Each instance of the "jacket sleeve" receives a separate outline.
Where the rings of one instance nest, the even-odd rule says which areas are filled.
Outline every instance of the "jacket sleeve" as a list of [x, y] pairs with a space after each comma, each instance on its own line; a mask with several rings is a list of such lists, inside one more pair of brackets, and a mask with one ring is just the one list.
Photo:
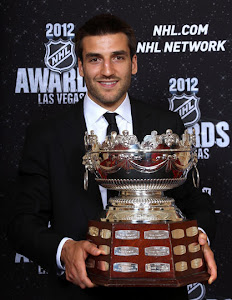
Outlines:
[[53, 231], [52, 227], [47, 226], [52, 219], [52, 205], [49, 184], [49, 177], [48, 173], [49, 163], [47, 154], [49, 146], [49, 133], [40, 129], [39, 126], [31, 126], [28, 130], [25, 142], [22, 159], [20, 166], [18, 179], [16, 187], [16, 195], [13, 200], [14, 202], [14, 210], [10, 219], [8, 230], [8, 239], [17, 252], [26, 256], [33, 261], [48, 269], [56, 270], [56, 253], [59, 243], [63, 236]]
[[[186, 181], [183, 185], [179, 187], [166, 192], [165, 194], [170, 197], [174, 198], [177, 206], [189, 220], [197, 220], [198, 226], [205, 230], [211, 242], [214, 239], [216, 231], [216, 221], [215, 210], [212, 199], [207, 193], [203, 193], [200, 188], [194, 187], [193, 183], [192, 174], [192, 170], [190, 170]], [[183, 124], [178, 114], [176, 114], [176, 129], [175, 131], [179, 134], [183, 133], [184, 129], [185, 129]]]
[[170, 191], [166, 191], [166, 195], [175, 199], [175, 202], [178, 208], [180, 209], [187, 219], [192, 220], [197, 220], [198, 226], [202, 228], [206, 233], [211, 242], [214, 239], [216, 230], [216, 219], [214, 206], [211, 197], [206, 193], [202, 193], [200, 189], [194, 187], [192, 182], [191, 171], [185, 183], [181, 186]]

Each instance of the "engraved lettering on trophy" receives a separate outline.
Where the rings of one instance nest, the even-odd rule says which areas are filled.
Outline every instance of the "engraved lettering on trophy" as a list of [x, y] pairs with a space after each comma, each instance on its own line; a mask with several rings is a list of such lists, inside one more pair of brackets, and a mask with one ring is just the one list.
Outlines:
[[168, 239], [169, 237], [169, 232], [165, 230], [148, 230], [150, 231], [145, 231], [144, 234], [144, 239]]
[[145, 248], [145, 255], [148, 256], [166, 256], [170, 254], [170, 252], [169, 247], [161, 246], [153, 246]]
[[88, 235], [94, 236], [98, 236], [99, 234], [99, 228], [98, 228], [94, 226], [90, 226], [89, 229], [88, 233], [90, 234]]
[[177, 245], [179, 246], [175, 246], [173, 249], [174, 254], [177, 255], [182, 255], [186, 253], [186, 246], [184, 245]]
[[193, 226], [186, 229], [186, 234], [189, 238], [190, 237], [194, 236], [198, 234], [198, 228], [195, 226]]
[[118, 230], [116, 231], [115, 232], [115, 238], [117, 239], [128, 240], [139, 239], [140, 237], [140, 232], [136, 230]]
[[138, 264], [134, 263], [124, 262], [120, 262], [118, 263], [114, 263], [113, 266], [113, 271], [118, 272], [126, 273], [137, 272], [138, 270]]
[[175, 263], [175, 270], [181, 272], [182, 272], [188, 269], [187, 262], [185, 261], [182, 261]]
[[120, 256], [128, 256], [139, 255], [139, 249], [138, 247], [126, 246], [122, 246], [118, 247], [115, 247], [114, 250], [114, 254]]
[[188, 245], [188, 248], [189, 252], [194, 253], [200, 251], [200, 245], [197, 243], [192, 243]]
[[99, 245], [98, 249], [99, 247], [99, 249], [104, 251], [105, 252], [105, 256], [106, 255], [110, 254], [110, 247], [106, 245]]
[[203, 262], [201, 258], [197, 258], [191, 261], [191, 268], [194, 269], [200, 268], [203, 264]]
[[172, 230], [171, 234], [172, 232], [172, 238], [174, 239], [178, 239], [183, 238], [185, 234], [184, 235], [184, 230], [182, 229], [174, 229], [176, 230]]
[[97, 269], [101, 270], [102, 271], [108, 271], [109, 269], [109, 263], [105, 261], [98, 261], [97, 264]]
[[166, 263], [149, 263], [145, 265], [145, 271], [148, 272], [160, 273], [165, 272], [170, 272], [170, 264]]
[[111, 231], [107, 229], [102, 229], [101, 228], [100, 233], [101, 238], [105, 239], [109, 239], [111, 236]]
[[91, 258], [88, 258], [86, 261], [86, 267], [89, 268], [94, 268], [95, 266], [95, 260]]

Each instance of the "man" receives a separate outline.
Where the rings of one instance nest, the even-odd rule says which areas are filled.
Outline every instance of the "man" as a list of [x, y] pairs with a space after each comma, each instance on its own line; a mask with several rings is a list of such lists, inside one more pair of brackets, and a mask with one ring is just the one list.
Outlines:
[[[83, 142], [84, 131], [94, 129], [101, 142], [105, 139], [108, 124], [104, 116], [105, 112], [117, 112], [116, 121], [120, 132], [125, 129], [135, 134], [140, 140], [154, 129], [161, 133], [170, 127], [176, 134], [181, 134], [184, 128], [178, 116], [171, 112], [166, 112], [158, 110], [129, 98], [127, 92], [130, 86], [131, 76], [137, 73], [136, 42], [133, 31], [126, 23], [111, 15], [100, 15], [89, 20], [77, 33], [77, 42], [78, 64], [80, 75], [85, 78], [88, 92], [83, 102], [79, 103], [71, 112], [48, 122], [36, 124], [29, 128], [21, 164], [17, 197], [16, 211], [9, 227], [9, 237], [16, 250], [53, 272], [59, 273], [60, 277], [53, 276], [53, 280], [56, 284], [54, 291], [58, 291], [73, 298], [79, 296], [83, 298], [92, 299], [98, 296], [108, 298], [108, 292], [120, 297], [125, 289], [117, 288], [108, 290], [98, 287], [91, 289], [94, 285], [87, 276], [85, 261], [89, 254], [96, 255], [105, 254], [85, 239], [88, 220], [97, 218], [106, 202], [106, 191], [99, 188], [93, 178], [90, 181], [90, 187], [87, 192], [83, 188], [83, 180], [84, 168], [82, 164], [82, 158], [85, 153]], [[215, 218], [209, 197], [193, 187], [192, 183], [188, 182], [181, 187], [169, 192], [175, 199], [178, 207], [182, 210], [189, 219], [197, 219], [199, 226], [205, 230], [210, 238], [213, 238], [215, 229]], [[216, 266], [212, 252], [208, 246], [206, 234], [201, 233], [199, 238], [208, 266], [210, 275], [209, 284], [216, 279]], [[187, 299], [186, 288], [170, 289], [156, 289], [154, 291], [157, 300], [171, 295], [173, 299]], [[144, 295], [144, 288], [128, 290], [131, 296]], [[51, 225], [47, 227], [49, 220]]]

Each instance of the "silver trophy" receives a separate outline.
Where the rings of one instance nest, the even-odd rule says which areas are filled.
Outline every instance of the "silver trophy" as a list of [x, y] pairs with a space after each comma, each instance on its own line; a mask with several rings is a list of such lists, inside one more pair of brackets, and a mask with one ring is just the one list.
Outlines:
[[119, 191], [118, 195], [110, 198], [104, 215], [100, 221], [90, 221], [87, 238], [98, 246], [107, 249], [106, 255], [95, 258], [90, 256], [87, 263], [89, 276], [95, 283], [108, 286], [179, 286], [188, 284], [192, 282], [207, 280], [208, 275], [205, 269], [205, 264], [200, 247], [197, 240], [198, 232], [196, 221], [187, 220], [175, 203], [174, 199], [164, 195], [164, 191], [178, 187], [186, 181], [188, 172], [195, 169], [197, 176], [193, 175], [194, 184], [198, 186], [199, 176], [196, 165], [197, 161], [195, 146], [195, 131], [190, 135], [186, 129], [181, 138], [169, 128], [165, 133], [159, 134], [154, 130], [140, 143], [135, 135], [131, 135], [125, 129], [120, 135], [113, 131], [102, 144], [98, 143], [98, 138], [92, 130], [90, 134], [86, 133], [84, 140], [86, 151], [83, 161], [86, 170], [84, 178], [84, 188], [88, 189], [88, 171], [95, 173], [97, 183], [109, 190]]

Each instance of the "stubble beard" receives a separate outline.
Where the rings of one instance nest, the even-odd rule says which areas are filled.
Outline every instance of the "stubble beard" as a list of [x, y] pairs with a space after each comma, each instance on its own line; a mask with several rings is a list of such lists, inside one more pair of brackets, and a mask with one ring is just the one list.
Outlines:
[[[93, 98], [92, 100], [98, 103], [100, 103], [104, 105], [112, 106], [122, 99], [122, 98], [127, 92], [130, 86], [131, 82], [131, 75], [129, 74], [124, 81], [124, 82], [121, 88], [116, 91], [118, 92], [112, 95], [110, 89], [109, 91], [109, 95], [107, 95], [107, 90], [103, 95], [103, 92], [98, 89], [94, 86], [96, 83], [96, 79], [94, 84], [87, 78], [85, 78], [86, 84], [90, 97]], [[115, 78], [106, 78], [109, 79], [117, 79]], [[104, 81], [104, 79], [101, 80]]]

